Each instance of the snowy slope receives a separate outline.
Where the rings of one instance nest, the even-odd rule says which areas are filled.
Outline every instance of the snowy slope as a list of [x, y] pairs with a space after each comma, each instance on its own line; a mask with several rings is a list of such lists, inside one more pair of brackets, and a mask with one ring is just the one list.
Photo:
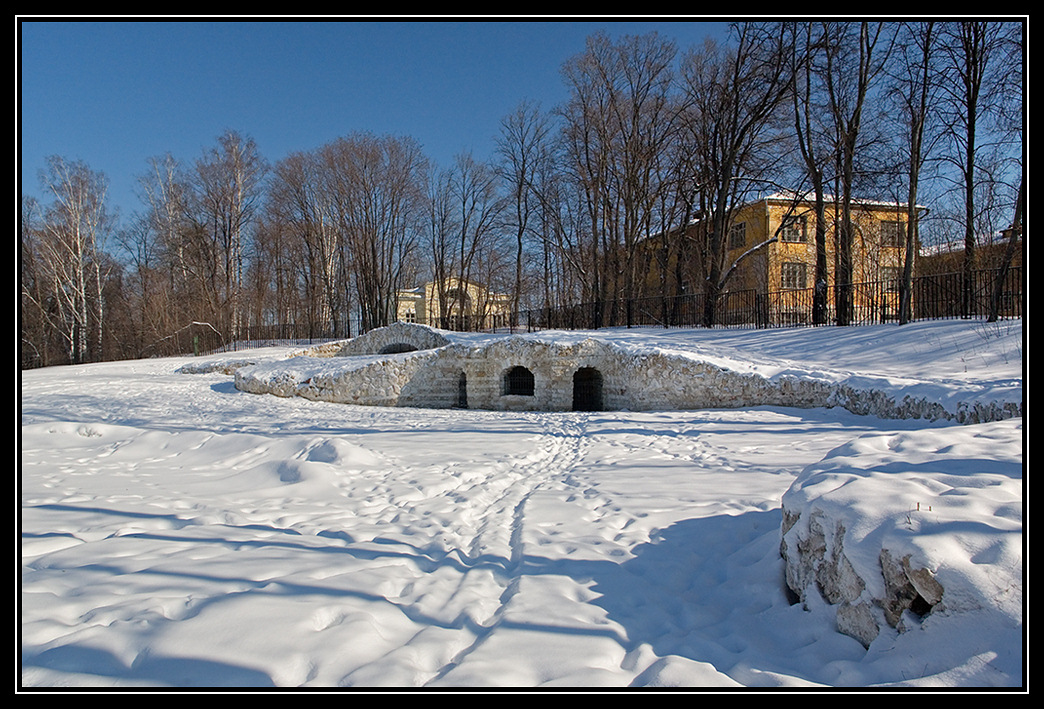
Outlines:
[[[839, 408], [570, 413], [518, 413], [361, 407], [241, 393], [220, 366], [179, 374], [186, 364], [283, 360], [292, 348], [25, 371], [21, 380], [21, 510], [20, 683], [25, 687], [836, 687], [906, 686], [1017, 687], [1023, 684], [1022, 418], [974, 425], [858, 416]], [[1023, 400], [1023, 324], [942, 322], [863, 328], [751, 332], [638, 330], [607, 332], [620, 347], [677, 352], [772, 376], [867, 378], [880, 388], [997, 401]], [[854, 563], [869, 557], [884, 534], [903, 533], [904, 548], [920, 554], [952, 592], [945, 607], [900, 632], [889, 627], [867, 647], [837, 630], [834, 607], [814, 596], [792, 605], [783, 585], [781, 505], [788, 491], [794, 505], [826, 507], [852, 525]], [[912, 529], [890, 522], [930, 496], [933, 512]], [[540, 333], [564, 340], [592, 333]]]

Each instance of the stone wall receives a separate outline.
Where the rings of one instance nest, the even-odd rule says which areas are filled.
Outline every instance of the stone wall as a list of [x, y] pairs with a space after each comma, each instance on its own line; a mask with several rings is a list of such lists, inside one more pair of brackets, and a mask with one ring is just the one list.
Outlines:
[[[481, 344], [453, 343], [443, 334], [425, 326], [398, 322], [341, 344], [336, 357], [316, 358], [313, 372], [301, 363], [309, 357], [296, 358], [282, 369], [278, 363], [241, 367], [236, 370], [236, 386], [245, 391], [303, 396], [311, 399], [354, 404], [440, 408], [461, 407], [497, 410], [566, 411], [574, 409], [574, 378], [581, 369], [594, 375], [598, 380], [597, 410], [667, 410], [745, 407], [767, 405], [807, 408], [839, 406], [858, 414], [890, 418], [948, 419], [970, 424], [1022, 416], [1022, 405], [1014, 402], [959, 404], [948, 409], [935, 400], [903, 398], [899, 401], [882, 391], [808, 377], [765, 378], [756, 374], [731, 370], [685, 355], [654, 351], [635, 353], [594, 338], [568, 343], [543, 341], [536, 337], [519, 336], [496, 338]], [[524, 367], [533, 379], [532, 393], [520, 394], [508, 391], [505, 378], [514, 367]]]
[[450, 340], [440, 333], [429, 327], [401, 322], [397, 322], [385, 327], [376, 329], [345, 342], [334, 356], [348, 356], [372, 354], [388, 354], [407, 351], [437, 349], [451, 344]]
[[[619, 358], [607, 344], [591, 339], [570, 345], [548, 343], [519, 338], [506, 338], [485, 347], [470, 349], [462, 358], [463, 369], [467, 376], [469, 406], [482, 409], [507, 410], [567, 411], [573, 409], [573, 376], [576, 371], [585, 367], [597, 369], [607, 384], [601, 408], [625, 408], [626, 403], [621, 395], [626, 390]], [[522, 367], [533, 375], [533, 395], [512, 394], [507, 390], [505, 378], [514, 367]]]

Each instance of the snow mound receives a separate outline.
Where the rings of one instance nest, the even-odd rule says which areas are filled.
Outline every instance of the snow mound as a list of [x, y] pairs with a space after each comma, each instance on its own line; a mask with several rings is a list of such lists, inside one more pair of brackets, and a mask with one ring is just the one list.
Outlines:
[[[975, 638], [984, 653], [996, 648], [1000, 638], [1021, 635], [1023, 594], [1022, 420], [1012, 420], [985, 424], [860, 437], [839, 447], [801, 473], [783, 497], [782, 555], [786, 564], [786, 584], [807, 606], [817, 595], [833, 606], [839, 629], [870, 647], [883, 632], [905, 632], [964, 626], [961, 638]], [[1001, 658], [1001, 666], [1015, 661]], [[981, 626], [968, 631], [969, 623]]]

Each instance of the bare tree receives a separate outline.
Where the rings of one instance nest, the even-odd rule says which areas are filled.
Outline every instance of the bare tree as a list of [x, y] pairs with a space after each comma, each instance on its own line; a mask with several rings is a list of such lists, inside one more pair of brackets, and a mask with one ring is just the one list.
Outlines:
[[538, 243], [540, 258], [538, 267], [533, 269], [540, 290], [539, 307], [548, 308], [557, 305], [574, 304], [582, 300], [589, 291], [583, 284], [587, 283], [588, 267], [579, 235], [583, 234], [586, 221], [581, 215], [583, 211], [580, 206], [583, 201], [577, 184], [560, 166], [568, 161], [562, 148], [562, 142], [552, 133], [543, 148], [537, 152], [531, 183], [531, 190], [536, 210], [532, 234]]
[[429, 183], [427, 206], [427, 241], [429, 262], [432, 272], [433, 294], [439, 306], [438, 314], [431, 311], [435, 303], [427, 303], [429, 318], [438, 323], [439, 328], [449, 329], [449, 287], [452, 275], [460, 271], [456, 260], [457, 250], [454, 246], [458, 229], [456, 225], [455, 214], [451, 206], [450, 177], [448, 171], [440, 171], [433, 175]]
[[200, 193], [191, 172], [186, 173], [180, 162], [169, 154], [147, 160], [149, 170], [138, 177], [139, 197], [145, 209], [140, 226], [144, 232], [133, 226], [128, 233], [130, 238], [138, 243], [133, 248], [139, 252], [143, 247], [142, 239], [152, 243], [147, 247], [154, 252], [157, 266], [165, 275], [170, 310], [166, 314], [165, 332], [156, 333], [165, 339], [197, 320], [218, 319], [223, 308], [219, 258], [219, 245], [208, 228], [200, 199]]
[[241, 296], [247, 247], [248, 229], [255, 218], [263, 196], [262, 183], [268, 168], [254, 141], [231, 130], [219, 137], [217, 147], [209, 149], [195, 164], [194, 184], [197, 199], [199, 224], [209, 236], [217, 261], [218, 272], [222, 280], [223, 303], [229, 335], [233, 341], [238, 337], [243, 322]]
[[561, 111], [569, 173], [583, 196], [586, 288], [591, 299], [600, 305], [620, 298], [629, 301], [638, 294], [644, 282], [636, 252], [640, 243], [660, 225], [654, 223], [662, 184], [660, 153], [676, 137], [678, 106], [672, 99], [674, 62], [677, 52], [674, 44], [654, 34], [625, 37], [615, 43], [602, 33], [589, 38], [585, 52], [569, 60], [562, 69], [571, 95]]
[[683, 65], [689, 117], [686, 127], [698, 172], [698, 209], [706, 226], [700, 236], [705, 293], [703, 323], [707, 328], [716, 324], [718, 303], [732, 269], [725, 266], [726, 240], [733, 210], [764, 183], [768, 150], [780, 140], [780, 132], [773, 130], [774, 123], [791, 90], [789, 37], [782, 24], [742, 23], [734, 27], [735, 44], [724, 48], [712, 42], [688, 54]]
[[132, 332], [123, 333], [123, 337], [130, 341], [129, 346], [136, 355], [143, 356], [148, 343], [158, 341], [163, 335], [163, 330], [170, 325], [168, 308], [170, 289], [162, 271], [159, 267], [159, 243], [152, 232], [147, 216], [134, 218], [129, 225], [117, 230], [115, 238], [123, 251], [127, 276], [128, 306], [133, 314]]
[[978, 211], [976, 196], [980, 179], [980, 134], [995, 108], [999, 93], [994, 91], [1003, 77], [998, 72], [1005, 23], [971, 20], [958, 22], [947, 22], [942, 25], [941, 47], [951, 79], [944, 83], [944, 119], [951, 142], [950, 162], [958, 171], [962, 188], [964, 257], [963, 266], [962, 314], [967, 317], [973, 313], [974, 285], [974, 272], [978, 266], [976, 245]]
[[851, 325], [853, 314], [853, 246], [855, 233], [852, 217], [852, 208], [856, 179], [856, 160], [864, 127], [863, 121], [871, 88], [881, 74], [891, 47], [891, 40], [884, 23], [863, 22], [857, 23], [838, 23], [828, 27], [828, 37], [824, 45], [826, 51], [824, 67], [829, 110], [837, 135], [840, 190], [840, 217], [837, 230], [836, 300], [836, 322], [840, 325]]
[[524, 252], [534, 213], [539, 207], [539, 199], [535, 193], [537, 175], [547, 148], [551, 127], [549, 120], [535, 105], [523, 103], [501, 121], [501, 136], [497, 146], [500, 159], [499, 170], [510, 192], [511, 210], [511, 220], [515, 235], [514, 282], [512, 292], [512, 313], [515, 318], [520, 309], [524, 269]]
[[912, 304], [914, 259], [919, 249], [919, 227], [920, 217], [917, 204], [921, 170], [929, 153], [929, 146], [926, 142], [926, 128], [937, 98], [939, 79], [935, 64], [938, 44], [937, 25], [934, 21], [902, 23], [894, 61], [890, 62], [892, 78], [889, 95], [897, 109], [905, 142], [904, 159], [907, 181], [904, 261], [899, 287], [899, 322], [904, 325], [913, 319]]
[[837, 146], [829, 128], [820, 118], [826, 114], [822, 100], [824, 82], [819, 64], [828, 37], [822, 26], [815, 23], [794, 23], [791, 62], [793, 86], [792, 97], [794, 109], [794, 133], [800, 156], [814, 196], [815, 243], [815, 266], [813, 284], [812, 320], [815, 325], [827, 323], [829, 302], [828, 277], [826, 187], [830, 178], [829, 168], [835, 163]]
[[21, 358], [22, 366], [47, 366], [53, 362], [52, 343], [62, 329], [57, 321], [57, 308], [51, 297], [52, 289], [51, 275], [47, 271], [47, 265], [42, 245], [43, 231], [39, 222], [41, 207], [34, 197], [23, 196], [20, 205], [20, 236], [19, 261], [20, 309], [19, 313]]
[[490, 164], [477, 161], [469, 154], [457, 155], [453, 168], [447, 174], [448, 206], [455, 235], [453, 242], [455, 272], [448, 274], [464, 282], [454, 287], [449, 281], [438, 284], [442, 306], [463, 314], [471, 310], [466, 303], [466, 284], [472, 281], [478, 273], [484, 273], [485, 286], [489, 286], [489, 269], [481, 268], [498, 248], [502, 225], [502, 219], [506, 204], [500, 191], [500, 177]]
[[199, 279], [206, 269], [197, 260], [201, 250], [196, 240], [200, 233], [193, 229], [190, 211], [190, 187], [178, 161], [169, 154], [147, 160], [150, 170], [138, 177], [139, 195], [145, 210], [141, 218], [122, 230], [124, 250], [131, 255], [132, 274], [140, 289], [138, 309], [142, 331], [140, 335], [142, 351], [158, 343], [170, 343], [166, 338], [195, 319], [209, 317], [214, 303], [203, 297], [208, 291], [201, 287]]
[[268, 211], [270, 238], [277, 238], [284, 229], [295, 246], [290, 253], [301, 253], [298, 270], [302, 279], [309, 327], [324, 331], [330, 328], [335, 332], [346, 332], [348, 311], [346, 299], [348, 285], [344, 280], [345, 270], [340, 266], [341, 250], [339, 242], [345, 237], [338, 229], [336, 209], [328, 183], [330, 177], [324, 169], [325, 156], [320, 152], [292, 153], [275, 165], [269, 190]]
[[38, 288], [33, 293], [23, 289], [23, 296], [34, 300], [41, 313], [45, 313], [52, 332], [60, 336], [67, 346], [68, 362], [77, 363], [101, 359], [106, 312], [102, 291], [106, 265], [101, 243], [110, 226], [110, 215], [106, 206], [107, 180], [103, 174], [92, 170], [84, 163], [53, 156], [41, 176], [42, 187], [54, 200], [45, 211], [34, 247], [41, 275], [50, 285], [44, 302], [44, 291]]
[[150, 171], [139, 178], [142, 199], [146, 206], [146, 222], [152, 233], [158, 249], [165, 253], [173, 288], [183, 292], [189, 279], [190, 270], [185, 239], [188, 215], [187, 193], [189, 189], [180, 172], [179, 163], [168, 153], [161, 158], [148, 160]]
[[1009, 99], [1000, 104], [999, 125], [1010, 137], [1010, 143], [1018, 147], [1018, 181], [1014, 202], [1013, 215], [1009, 229], [1007, 242], [994, 284], [988, 316], [989, 321], [996, 321], [999, 317], [1009, 271], [1021, 239], [1024, 245], [1025, 183], [1025, 129], [1024, 124], [1025, 38], [1024, 28], [1012, 22], [1006, 28], [1001, 41], [1002, 61], [1000, 95]]
[[995, 277], [987, 319], [991, 323], [999, 319], [1009, 271], [1020, 241], [1024, 234], [1025, 192], [1024, 178], [1019, 181], [1019, 187], [1014, 207], [1014, 212], [1003, 257], [998, 272]]
[[364, 133], [357, 133], [325, 146], [323, 166], [340, 237], [341, 263], [350, 273], [361, 315], [361, 327], [366, 330], [387, 325], [396, 318], [397, 293], [416, 271], [415, 263], [423, 219], [424, 187], [427, 177], [427, 163], [416, 141], [407, 138], [379, 137]]

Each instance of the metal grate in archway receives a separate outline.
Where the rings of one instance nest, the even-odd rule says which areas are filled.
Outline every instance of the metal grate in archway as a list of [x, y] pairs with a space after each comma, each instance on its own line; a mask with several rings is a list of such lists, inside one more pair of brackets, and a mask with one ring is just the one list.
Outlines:
[[573, 378], [573, 411], [599, 411], [603, 409], [603, 380], [602, 375], [595, 367], [582, 367], [575, 372]]
[[459, 376], [458, 384], [456, 408], [467, 409], [468, 407], [467, 390], [467, 376], [465, 372], [461, 372]]
[[530, 370], [521, 366], [516, 366], [506, 372], [504, 376], [504, 382], [503, 393], [506, 395], [514, 395], [533, 396], [535, 388], [534, 376]]

